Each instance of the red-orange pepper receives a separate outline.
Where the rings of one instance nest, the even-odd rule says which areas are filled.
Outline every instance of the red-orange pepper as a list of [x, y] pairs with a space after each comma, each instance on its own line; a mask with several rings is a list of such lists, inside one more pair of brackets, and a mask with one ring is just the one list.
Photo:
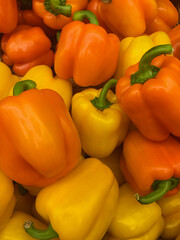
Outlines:
[[167, 32], [177, 24], [179, 16], [178, 11], [171, 1], [169, 0], [156, 0], [158, 5], [158, 14], [157, 16], [151, 23], [147, 24], [146, 31], [147, 34], [150, 34], [157, 31], [162, 31]]
[[88, 1], [89, 0], [61, 0], [57, 2], [56, 0], [33, 0], [33, 9], [36, 13], [38, 15], [41, 17], [46, 25], [53, 29], [62, 29], [64, 26], [72, 21], [72, 15], [77, 11], [85, 9], [87, 5]]
[[[113, 74], [115, 72], [118, 61], [119, 51], [119, 45], [120, 41], [116, 35], [111, 33], [107, 34], [107, 33], [102, 27], [98, 26], [97, 17], [91, 12], [86, 10], [82, 11], [76, 12], [73, 16], [74, 21], [65, 26], [62, 30], [55, 55], [54, 64], [55, 71], [57, 75], [61, 78], [66, 79], [73, 78], [75, 83], [81, 86], [95, 86], [100, 84], [108, 80]], [[88, 18], [91, 23], [87, 24], [81, 22], [84, 18]]]
[[180, 59], [180, 25], [178, 25], [172, 29], [168, 32], [168, 35], [170, 39], [173, 49], [173, 55], [179, 59]]
[[0, 0], [0, 33], [9, 33], [13, 31], [16, 27], [18, 22], [18, 13], [17, 0], [10, 0], [6, 1], [4, 0]]
[[14, 88], [14, 96], [7, 97], [0, 101], [0, 135], [1, 139], [0, 152], [0, 167], [10, 178], [19, 183], [24, 185], [39, 186], [44, 186], [49, 184], [66, 175], [76, 166], [80, 159], [81, 153], [81, 146], [78, 133], [67, 108], [61, 96], [55, 91], [48, 89], [39, 90], [37, 89], [32, 89], [37, 85], [32, 80], [26, 80], [17, 83]]
[[44, 32], [40, 27], [32, 27], [28, 25], [18, 25], [16, 29], [10, 34], [4, 34], [1, 40], [1, 47], [4, 53], [2, 57], [4, 63], [8, 65], [13, 65], [13, 72], [19, 76], [23, 76], [29, 69], [37, 65], [48, 65], [49, 67], [53, 66], [54, 56], [53, 51], [49, 48], [51, 48], [51, 42]]
[[169, 44], [165, 45], [160, 45], [153, 48], [144, 54], [139, 63], [128, 68], [123, 77], [119, 79], [116, 88], [116, 92], [118, 101], [122, 107], [134, 124], [144, 136], [151, 140], [158, 141], [166, 139], [170, 133], [176, 136], [180, 137], [180, 106], [179, 108], [180, 100], [180, 60], [171, 55], [164, 56], [163, 54], [167, 54], [172, 52], [172, 46]]

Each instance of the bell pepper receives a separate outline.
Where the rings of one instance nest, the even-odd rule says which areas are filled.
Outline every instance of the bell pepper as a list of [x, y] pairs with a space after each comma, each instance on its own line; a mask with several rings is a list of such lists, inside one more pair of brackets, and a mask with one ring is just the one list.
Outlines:
[[[72, 171], [67, 176], [53, 184], [50, 185], [42, 189], [37, 196], [35, 205], [38, 213], [46, 220], [50, 222], [50, 224], [46, 231], [41, 231], [36, 228], [35, 223], [33, 227], [32, 222], [24, 225], [25, 230], [33, 237], [39, 239], [50, 239], [57, 236], [61, 239], [72, 240], [72, 239], [85, 240], [103, 239], [102, 238], [108, 228], [114, 214], [116, 208], [119, 195], [119, 189], [118, 184], [111, 170], [105, 165], [95, 158], [88, 158], [83, 161]], [[40, 238], [42, 234], [44, 238]]]
[[[76, 12], [73, 16], [74, 21], [65, 26], [62, 30], [55, 55], [54, 64], [54, 68], [56, 73], [60, 78], [67, 79], [72, 78], [77, 85], [85, 87], [90, 86], [96, 86], [108, 80], [114, 73], [117, 65], [119, 52], [119, 41], [118, 37], [114, 34], [108, 34], [102, 27], [98, 26], [97, 17], [91, 12], [86, 10], [84, 11]], [[90, 22], [88, 25], [80, 21], [87, 17]]]
[[[72, 96], [72, 84], [71, 82], [60, 78], [56, 76], [54, 78], [51, 68], [45, 65], [39, 65], [30, 69], [19, 81], [27, 80], [28, 79], [32, 80], [37, 83], [36, 84], [37, 89], [44, 89], [46, 88], [51, 89], [55, 91], [59, 94], [60, 94], [64, 101], [68, 109], [70, 108]], [[10, 90], [10, 91], [9, 95], [13, 95], [13, 86]]]
[[59, 0], [61, 1], [53, 0], [33, 0], [33, 9], [36, 13], [38, 15], [41, 17], [46, 25], [53, 29], [62, 29], [64, 26], [72, 21], [72, 15], [77, 11], [79, 11], [85, 9], [87, 5], [88, 1], [89, 0]]
[[1, 181], [0, 190], [0, 196], [1, 200], [0, 209], [0, 230], [6, 225], [10, 218], [13, 212], [15, 205], [16, 201], [14, 191], [14, 187], [13, 182], [1, 169], [0, 172], [0, 183]]
[[7, 1], [5, 1], [1, 0], [0, 5], [0, 33], [10, 33], [16, 28], [18, 21], [18, 12], [17, 1], [15, 0], [8, 0], [8, 4]]
[[[28, 219], [31, 219], [40, 229], [44, 229], [47, 227], [46, 225], [42, 223], [31, 215], [26, 213], [22, 211], [14, 211], [14, 212], [11, 218], [4, 228], [0, 231], [0, 239], [3, 240], [18, 240], [32, 240], [33, 238], [27, 235], [27, 234], [24, 230], [23, 226], [24, 222]], [[59, 240], [59, 238], [56, 238], [52, 240]]]
[[161, 214], [161, 210], [157, 203], [152, 203], [148, 205], [143, 205], [139, 204], [134, 197], [134, 193], [130, 186], [126, 183], [120, 187], [119, 192], [119, 198], [117, 207], [114, 215], [110, 225], [107, 232], [111, 235], [110, 239], [123, 240], [156, 240], [161, 234], [163, 230], [164, 225], [164, 221]]
[[1, 62], [0, 63], [0, 74], [1, 78], [0, 85], [0, 100], [8, 96], [10, 90], [12, 86], [14, 86], [15, 83], [21, 79], [17, 76], [13, 74], [12, 73], [10, 69], [5, 63]]
[[157, 31], [150, 35], [143, 35], [136, 37], [127, 37], [121, 40], [120, 44], [120, 48], [119, 57], [117, 68], [115, 73], [114, 76], [115, 79], [118, 79], [124, 75], [127, 68], [139, 62], [144, 53], [153, 47], [158, 45], [165, 44], [171, 44], [170, 38], [169, 37], [165, 32], [161, 31]]
[[158, 201], [157, 202], [160, 207], [161, 207], [162, 213], [163, 219], [164, 217], [165, 225], [163, 231], [161, 235], [163, 239], [175, 239], [180, 233], [180, 191], [179, 191], [174, 195], [169, 197], [163, 198]]
[[180, 143], [174, 138], [170, 135], [166, 140], [159, 142], [152, 141], [145, 138], [139, 131], [135, 130], [129, 133], [125, 140], [123, 144], [123, 154], [120, 158], [120, 164], [122, 172], [125, 178], [130, 185], [137, 194], [135, 195], [138, 201], [143, 204], [148, 204], [158, 200], [165, 196], [168, 196], [176, 194], [180, 187], [179, 180], [180, 182], [180, 165], [179, 161], [180, 155]]
[[173, 49], [173, 55], [179, 59], [180, 59], [180, 25], [177, 25], [177, 26], [173, 28], [168, 32], [169, 38], [170, 38]]
[[23, 185], [29, 185], [41, 187], [49, 184], [66, 175], [76, 166], [79, 161], [81, 153], [81, 146], [79, 136], [68, 110], [61, 96], [53, 90], [49, 89], [35, 89], [36, 85], [34, 81], [28, 80], [16, 83], [14, 90], [14, 96], [9, 96], [0, 101], [0, 136], [2, 142], [0, 148], [0, 168], [13, 180]]
[[97, 10], [97, 14], [101, 20], [107, 27], [109, 29], [114, 33], [121, 39], [125, 37], [135, 37], [141, 35], [145, 32], [147, 24], [152, 22], [154, 20], [158, 13], [158, 6], [156, 0], [133, 0], [129, 1], [117, 0], [95, 0], [93, 5], [98, 3]]
[[117, 102], [116, 95], [109, 89], [117, 84], [117, 80], [111, 79], [106, 83], [102, 89], [96, 90], [98, 89], [88, 88], [73, 95], [72, 102], [71, 110], [72, 118], [75, 124], [79, 134], [81, 140], [82, 148], [86, 154], [92, 157], [100, 158], [105, 157], [109, 155], [113, 152], [115, 148], [121, 144], [125, 138], [128, 130], [129, 122], [128, 118]]
[[171, 1], [169, 0], [156, 0], [158, 7], [158, 13], [155, 19], [151, 22], [147, 24], [146, 29], [146, 33], [150, 34], [156, 31], [163, 31], [167, 33], [178, 23], [178, 20], [179, 16], [178, 11]]
[[145, 53], [138, 64], [130, 66], [127, 70], [124, 76], [119, 79], [116, 88], [116, 93], [118, 101], [131, 120], [143, 135], [149, 139], [155, 141], [161, 141], [167, 138], [170, 133], [176, 136], [180, 136], [180, 110], [179, 106], [180, 98], [179, 77], [180, 75], [180, 60], [173, 56], [165, 55], [172, 52], [172, 46], [168, 44], [166, 45], [161, 45], [153, 47]]
[[12, 33], [8, 35], [4, 34], [1, 41], [1, 46], [4, 53], [2, 57], [4, 63], [8, 65], [12, 65], [13, 72], [19, 76], [23, 76], [29, 69], [37, 65], [45, 64], [43, 65], [53, 66], [54, 56], [53, 51], [49, 48], [51, 48], [51, 42], [44, 32], [40, 27], [32, 27], [28, 25], [19, 25]]

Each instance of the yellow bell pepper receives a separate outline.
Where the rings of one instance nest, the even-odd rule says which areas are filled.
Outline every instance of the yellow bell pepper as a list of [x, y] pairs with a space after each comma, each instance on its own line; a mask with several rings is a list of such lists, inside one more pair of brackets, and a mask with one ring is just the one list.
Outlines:
[[118, 80], [112, 79], [105, 84], [103, 88], [98, 90], [93, 88], [88, 88], [84, 90], [73, 95], [72, 102], [72, 106], [71, 110], [72, 118], [75, 124], [79, 134], [81, 140], [82, 148], [86, 154], [92, 157], [98, 158], [102, 158], [107, 156], [111, 154], [117, 146], [121, 144], [125, 138], [127, 133], [129, 124], [129, 120], [127, 116], [120, 106], [117, 102], [116, 94], [109, 88], [116, 85], [117, 81]]
[[13, 87], [16, 82], [20, 80], [21, 79], [17, 76], [12, 74], [11, 70], [10, 69], [7, 65], [2, 62], [0, 62], [0, 74], [1, 78], [0, 85], [0, 100], [8, 96], [9, 92], [11, 88], [12, 87]]
[[[30, 215], [22, 211], [14, 211], [14, 212], [11, 218], [4, 228], [0, 231], [0, 239], [3, 240], [34, 240], [34, 238], [30, 237], [25, 231], [23, 227], [24, 222], [28, 219], [29, 219], [35, 223], [38, 228], [42, 229], [46, 229], [47, 227], [46, 225], [42, 223], [38, 220]], [[59, 238], [55, 238], [52, 240], [59, 240]]]
[[165, 222], [165, 226], [163, 231], [162, 234], [163, 239], [173, 239], [179, 235], [180, 233], [180, 191], [178, 191], [175, 195], [164, 198], [161, 199], [157, 202], [161, 208], [163, 217]]
[[[47, 89], [45, 88], [51, 89], [59, 93], [63, 99], [68, 109], [70, 108], [71, 101], [72, 97], [72, 84], [70, 81], [62, 79], [56, 76], [54, 78], [51, 68], [45, 65], [39, 65], [32, 68], [20, 79], [21, 81], [26, 80], [32, 80], [37, 83], [36, 84], [37, 89]], [[9, 94], [11, 97], [13, 94], [13, 87], [12, 87]]]
[[123, 76], [125, 72], [128, 67], [135, 64], [140, 61], [140, 60], [144, 53], [148, 51], [151, 48], [158, 45], [165, 44], [171, 44], [170, 38], [169, 37], [165, 32], [161, 31], [157, 31], [150, 35], [144, 35], [136, 37], [127, 37], [121, 40], [120, 45], [119, 58], [117, 68], [115, 73], [114, 76], [115, 79], [118, 79]]
[[13, 181], [9, 178], [0, 170], [0, 200], [1, 198], [0, 207], [0, 230], [6, 225], [10, 218], [14, 209], [16, 201], [14, 192], [14, 188]]
[[[36, 197], [36, 207], [37, 211], [46, 221], [50, 221], [51, 224], [47, 231], [54, 229], [54, 236], [59, 236], [60, 239], [73, 240], [101, 240], [107, 230], [115, 211], [119, 195], [119, 187], [117, 181], [112, 172], [108, 167], [96, 158], [87, 158], [80, 163], [73, 171], [66, 176], [55, 183], [43, 188]], [[32, 236], [37, 238], [33, 233], [33, 227], [25, 226], [26, 231]], [[44, 231], [44, 239], [48, 239], [53, 237], [50, 235], [46, 236]]]
[[161, 210], [157, 203], [153, 202], [153, 203], [147, 205], [143, 205], [138, 202], [134, 196], [134, 193], [130, 187], [126, 182], [125, 184], [120, 187], [119, 199], [115, 214], [114, 215], [108, 230], [108, 232], [113, 240], [156, 240], [160, 236], [164, 226], [164, 221], [161, 214]]

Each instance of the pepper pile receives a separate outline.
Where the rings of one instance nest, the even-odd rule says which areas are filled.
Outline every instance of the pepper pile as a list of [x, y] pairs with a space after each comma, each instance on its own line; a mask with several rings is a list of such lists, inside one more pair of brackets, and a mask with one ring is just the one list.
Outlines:
[[0, 240], [139, 240], [180, 240], [180, 60], [180, 2], [167, 0], [133, 0], [129, 1], [113, 0], [2, 0], [0, 10], [0, 35], [1, 51], [0, 74], [0, 174], [1, 183], [0, 192]]

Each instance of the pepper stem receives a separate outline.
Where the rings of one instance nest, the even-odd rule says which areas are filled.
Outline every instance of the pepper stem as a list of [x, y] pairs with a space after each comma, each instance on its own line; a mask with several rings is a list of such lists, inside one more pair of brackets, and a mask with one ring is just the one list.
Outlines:
[[53, 238], [57, 238], [58, 236], [58, 235], [53, 229], [50, 223], [50, 225], [49, 225], [47, 229], [43, 230], [36, 229], [33, 225], [33, 222], [31, 220], [27, 220], [24, 224], [24, 228], [25, 230], [30, 236], [39, 240], [48, 240]]
[[108, 92], [111, 87], [115, 87], [117, 83], [117, 80], [115, 79], [110, 79], [104, 86], [101, 91], [99, 97], [95, 97], [91, 102], [97, 109], [102, 110], [103, 110], [110, 107], [113, 104], [109, 101], [108, 101], [106, 97]]
[[131, 75], [131, 85], [138, 83], [142, 84], [148, 80], [148, 79], [155, 78], [155, 77], [158, 73], [160, 69], [160, 68], [157, 67], [153, 65], [151, 65], [152, 60], [156, 57], [163, 54], [168, 54], [172, 53], [172, 48], [171, 44], [166, 44], [164, 45], [159, 45], [152, 48], [147, 51], [142, 57], [139, 63], [139, 70], [135, 73]]
[[153, 183], [152, 187], [154, 191], [146, 195], [141, 197], [137, 192], [135, 195], [136, 199], [142, 204], [149, 204], [158, 200], [162, 198], [169, 190], [173, 190], [179, 183], [180, 179], [172, 177], [171, 179], [165, 180], [157, 180]]
[[71, 15], [71, 7], [72, 9], [71, 5], [66, 5], [66, 0], [45, 0], [44, 3], [45, 9], [56, 16], [59, 15], [63, 15], [67, 17], [70, 17]]
[[16, 96], [27, 90], [31, 89], [35, 89], [36, 87], [36, 83], [34, 81], [30, 80], [22, 80], [24, 81], [20, 81], [15, 84], [13, 90], [13, 95]]
[[81, 10], [83, 11], [78, 11], [73, 14], [73, 21], [83, 21], [84, 19], [88, 19], [89, 23], [97, 25], [99, 25], [99, 23], [96, 16], [93, 12], [86, 10]]

